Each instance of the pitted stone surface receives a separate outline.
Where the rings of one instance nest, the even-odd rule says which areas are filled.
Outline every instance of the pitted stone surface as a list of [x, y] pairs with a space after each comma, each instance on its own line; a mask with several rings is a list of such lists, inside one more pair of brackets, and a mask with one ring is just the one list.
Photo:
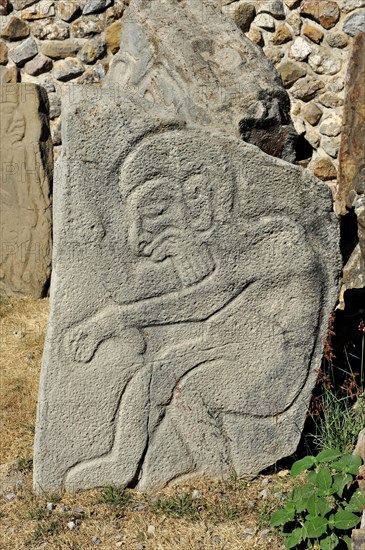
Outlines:
[[[290, 122], [289, 112], [290, 108], [287, 92], [282, 88], [279, 77], [269, 60], [263, 55], [262, 50], [245, 37], [229, 17], [224, 18], [215, 2], [190, 1], [182, 3], [175, 0], [171, 2], [140, 0], [135, 0], [124, 19], [119, 53], [114, 57], [111, 71], [107, 78], [108, 82], [141, 95], [154, 104], [164, 105], [169, 112], [178, 114], [190, 122], [227, 131], [233, 135], [242, 136], [244, 140], [259, 146], [267, 153], [292, 162], [295, 158], [294, 144], [297, 136]], [[177, 21], [179, 32], [175, 32]]]
[[2, 84], [0, 88], [1, 140], [0, 155], [2, 168], [0, 177], [1, 191], [0, 217], [1, 221], [0, 282], [0, 293], [4, 295], [32, 295], [38, 297], [42, 296], [49, 280], [51, 263], [51, 216], [50, 195], [53, 167], [52, 148], [45, 105], [46, 99], [40, 87], [31, 84]]
[[[168, 57], [161, 35], [153, 45], [144, 39], [140, 25], [141, 11], [123, 27], [121, 52], [103, 89], [76, 87], [64, 98], [62, 128], [64, 147], [55, 173], [55, 248], [50, 317], [44, 356], [36, 432], [34, 483], [37, 490], [65, 487], [68, 491], [115, 484], [144, 490], [194, 475], [222, 478], [234, 471], [239, 475], [254, 474], [297, 449], [319, 364], [327, 318], [336, 301], [340, 265], [337, 224], [334, 219], [329, 189], [307, 171], [268, 155], [241, 140], [234, 117], [222, 111], [226, 126], [218, 117], [219, 110], [198, 101], [196, 83], [185, 85], [183, 97], [179, 89], [184, 80], [177, 68], [174, 48]], [[237, 59], [233, 29], [231, 52], [227, 43], [223, 58]], [[213, 37], [200, 52], [209, 55], [215, 43]], [[141, 2], [153, 27], [150, 3]], [[179, 2], [168, 2], [165, 9], [179, 9]], [[248, 64], [253, 66], [253, 50], [248, 49]], [[267, 85], [276, 84], [276, 78], [267, 74]], [[187, 60], [197, 61], [188, 47]]]

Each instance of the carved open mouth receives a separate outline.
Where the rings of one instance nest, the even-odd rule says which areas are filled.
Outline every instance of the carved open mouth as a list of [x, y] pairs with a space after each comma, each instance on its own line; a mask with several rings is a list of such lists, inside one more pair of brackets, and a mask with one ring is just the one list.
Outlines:
[[144, 256], [149, 257], [154, 261], [161, 261], [168, 256], [177, 254], [176, 246], [177, 248], [177, 242], [183, 240], [183, 235], [180, 229], [171, 227], [171, 228], [166, 229], [151, 241], [143, 240], [140, 242], [139, 249], [139, 253]]

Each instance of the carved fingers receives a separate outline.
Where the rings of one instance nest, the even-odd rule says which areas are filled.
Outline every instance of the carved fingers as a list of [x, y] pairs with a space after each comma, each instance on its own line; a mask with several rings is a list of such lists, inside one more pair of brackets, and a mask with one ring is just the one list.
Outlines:
[[85, 363], [89, 362], [92, 358], [100, 342], [97, 337], [94, 329], [90, 326], [84, 325], [85, 326], [80, 326], [73, 329], [69, 337], [69, 343], [71, 351], [73, 357], [77, 362], [81, 362]]

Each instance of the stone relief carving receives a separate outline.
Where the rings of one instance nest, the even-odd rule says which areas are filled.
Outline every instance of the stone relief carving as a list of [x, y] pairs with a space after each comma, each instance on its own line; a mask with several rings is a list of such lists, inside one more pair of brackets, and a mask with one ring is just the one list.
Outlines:
[[1, 128], [1, 145], [0, 152], [1, 174], [1, 235], [2, 246], [0, 264], [0, 289], [3, 294], [29, 294], [40, 296], [46, 287], [50, 272], [51, 234], [50, 192], [50, 169], [48, 163], [51, 159], [50, 143], [45, 137], [44, 123], [38, 113], [39, 105], [42, 100], [35, 86], [28, 87], [27, 94], [22, 94], [20, 85], [3, 85], [0, 104]]
[[[295, 369], [302, 365], [290, 390], [282, 393], [280, 373], [285, 370], [289, 350], [302, 345], [304, 337], [312, 350], [316, 343], [314, 331], [304, 336], [290, 328], [290, 312], [301, 310], [304, 321], [317, 312], [321, 298], [320, 292], [307, 306], [305, 296], [318, 278], [318, 267], [315, 250], [303, 240], [304, 228], [287, 216], [267, 216], [253, 223], [242, 217], [244, 209], [237, 190], [237, 175], [222, 154], [213, 168], [196, 152], [197, 140], [192, 133], [179, 131], [144, 139], [123, 164], [119, 182], [124, 218], [122, 230], [127, 248], [140, 286], [152, 263], [159, 268], [154, 277], [161, 282], [146, 296], [143, 291], [132, 300], [110, 305], [93, 317], [73, 326], [65, 341], [65, 351], [78, 363], [92, 362], [106, 340], [116, 338], [121, 341], [128, 359], [118, 358], [119, 363], [125, 362], [123, 390], [115, 410], [112, 446], [102, 455], [79, 462], [67, 471], [64, 478], [65, 487], [102, 485], [111, 481], [119, 484], [123, 472], [123, 485], [139, 479], [150, 448], [159, 438], [161, 425], [170, 422], [187, 460], [187, 471], [206, 461], [207, 449], [216, 468], [232, 467], [230, 442], [224, 434], [224, 419], [231, 415], [255, 418], [283, 414], [297, 399], [308, 377], [307, 359], [295, 354]], [[258, 307], [256, 312], [250, 309], [250, 319], [241, 326], [237, 315], [244, 310], [246, 294], [253, 295], [261, 285], [261, 291], [279, 300], [283, 292], [292, 304], [273, 316]], [[127, 450], [126, 418], [132, 393], [139, 406], [133, 422], [138, 424], [139, 450], [132, 459]], [[266, 385], [278, 397], [267, 403], [261, 398], [260, 389], [254, 399], [250, 395], [252, 388], [243, 386], [237, 393], [237, 376], [253, 375], [254, 370], [261, 386]], [[154, 327], [174, 327], [175, 342], [166, 341], [155, 353], [148, 330]], [[200, 423], [210, 426], [206, 436], [204, 456], [192, 431]], [[288, 248], [300, 248], [301, 262], [300, 270], [289, 264]], [[270, 351], [270, 359], [266, 362], [260, 351], [263, 334]], [[250, 258], [262, 260], [261, 270], [251, 271]], [[164, 291], [163, 284], [172, 277], [175, 283]], [[162, 377], [166, 380], [160, 389], [155, 381]], [[216, 384], [224, 386], [224, 391], [217, 394]], [[274, 279], [276, 291], [270, 290]], [[124, 275], [114, 273], [116, 280]], [[179, 326], [184, 328], [179, 339]], [[188, 325], [194, 326], [193, 335]]]

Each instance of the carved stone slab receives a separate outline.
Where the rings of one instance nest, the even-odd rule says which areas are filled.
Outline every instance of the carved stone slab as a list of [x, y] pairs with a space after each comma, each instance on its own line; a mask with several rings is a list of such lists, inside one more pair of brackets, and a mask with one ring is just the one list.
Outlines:
[[56, 169], [54, 234], [56, 251], [51, 289], [51, 309], [43, 365], [36, 433], [34, 483], [37, 490], [64, 487], [70, 491], [112, 484], [148, 489], [197, 475], [221, 478], [235, 471], [239, 475], [254, 474], [294, 451], [299, 441], [320, 359], [327, 317], [337, 300], [339, 270], [338, 229], [331, 210], [330, 190], [307, 171], [265, 154], [257, 148], [216, 130], [191, 126], [133, 96], [114, 97], [112, 88], [101, 90], [85, 101], [85, 88], [75, 87], [63, 103], [63, 153]]
[[1, 84], [0, 89], [0, 139], [0, 184], [1, 200], [0, 204], [1, 236], [0, 265], [0, 295], [31, 295], [41, 297], [47, 289], [50, 274], [51, 260], [51, 202], [50, 198], [53, 168], [52, 145], [49, 132], [45, 92], [38, 86], [31, 84]]

